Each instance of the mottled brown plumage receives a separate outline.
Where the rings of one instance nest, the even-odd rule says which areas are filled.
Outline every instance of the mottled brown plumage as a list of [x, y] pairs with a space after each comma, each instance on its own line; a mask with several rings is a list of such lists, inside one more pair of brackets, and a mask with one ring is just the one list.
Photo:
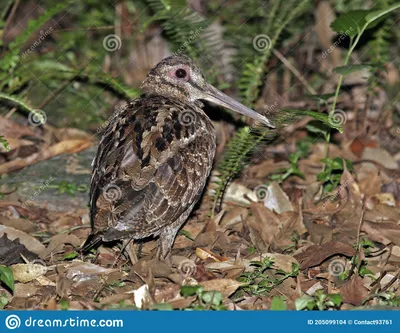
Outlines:
[[216, 145], [215, 131], [211, 122], [202, 109], [203, 105], [199, 100], [208, 100], [250, 116], [272, 127], [268, 120], [225, 95], [207, 83], [197, 66], [186, 56], [173, 56], [165, 59], [152, 69], [143, 83], [142, 88], [145, 94], [133, 101], [123, 110], [115, 114], [110, 121], [101, 139], [93, 165], [93, 172], [90, 195], [92, 233], [83, 247], [87, 249], [102, 241], [107, 242], [127, 238], [138, 240], [152, 236], [159, 236], [158, 257], [165, 258], [169, 253], [178, 230], [186, 220], [201, 195], [212, 166]]

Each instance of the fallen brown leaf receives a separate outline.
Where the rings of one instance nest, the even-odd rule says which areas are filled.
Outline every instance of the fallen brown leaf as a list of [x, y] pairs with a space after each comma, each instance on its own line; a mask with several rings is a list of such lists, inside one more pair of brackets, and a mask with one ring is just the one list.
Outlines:
[[223, 296], [224, 297], [228, 297], [236, 291], [242, 284], [242, 283], [232, 279], [215, 279], [213, 280], [205, 281], [201, 284], [207, 292], [208, 291], [220, 291]]
[[8, 239], [13, 240], [17, 239], [18, 238], [20, 243], [24, 245], [28, 250], [40, 256], [42, 256], [45, 250], [45, 246], [38, 240], [22, 231], [9, 227], [6, 227], [2, 225], [0, 225], [0, 237], [1, 237], [5, 234], [7, 234]]
[[351, 304], [355, 306], [360, 306], [364, 300], [368, 297], [368, 293], [367, 289], [363, 286], [363, 279], [357, 275], [353, 275], [351, 279], [340, 289], [340, 294], [341, 294], [343, 298], [343, 302]]
[[340, 242], [335, 241], [331, 241], [322, 245], [312, 245], [302, 252], [293, 256], [300, 262], [300, 268], [304, 269], [316, 266], [320, 264], [325, 260], [334, 255], [341, 254], [350, 257], [354, 256], [354, 248], [350, 246]]
[[67, 140], [55, 144], [47, 148], [44, 148], [38, 152], [31, 155], [25, 158], [18, 158], [14, 160], [4, 163], [0, 167], [0, 175], [12, 172], [28, 166], [41, 161], [49, 159], [63, 153], [70, 153], [70, 154], [79, 152], [88, 148], [94, 143], [86, 140]]

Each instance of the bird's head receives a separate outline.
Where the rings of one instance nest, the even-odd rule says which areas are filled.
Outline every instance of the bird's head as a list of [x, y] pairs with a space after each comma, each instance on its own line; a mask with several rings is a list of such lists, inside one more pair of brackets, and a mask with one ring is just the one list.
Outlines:
[[197, 100], [205, 100], [239, 113], [250, 117], [274, 129], [274, 125], [264, 116], [243, 105], [227, 95], [223, 93], [207, 82], [200, 70], [191, 59], [182, 55], [177, 56], [171, 56], [164, 59], [155, 66], [149, 73], [140, 88], [146, 93], [159, 95], [172, 98], [177, 99], [183, 102], [194, 102]]

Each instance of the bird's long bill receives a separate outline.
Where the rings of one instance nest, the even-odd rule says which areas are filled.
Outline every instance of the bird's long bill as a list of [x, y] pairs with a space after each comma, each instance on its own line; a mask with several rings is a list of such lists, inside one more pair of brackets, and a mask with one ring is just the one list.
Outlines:
[[234, 99], [223, 93], [211, 85], [207, 85], [206, 92], [204, 98], [206, 100], [239, 113], [243, 115], [248, 116], [258, 121], [271, 128], [275, 128], [275, 126], [264, 116], [245, 106]]

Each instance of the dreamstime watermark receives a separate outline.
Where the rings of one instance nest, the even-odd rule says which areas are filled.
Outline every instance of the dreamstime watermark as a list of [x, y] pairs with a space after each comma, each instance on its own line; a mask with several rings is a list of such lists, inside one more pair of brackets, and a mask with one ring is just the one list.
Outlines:
[[331, 261], [328, 267], [329, 274], [333, 276], [339, 276], [345, 272], [346, 268], [346, 263], [344, 260], [340, 259], [336, 259]]
[[337, 39], [331, 46], [331, 47], [326, 50], [322, 52], [322, 58], [326, 58], [327, 56], [333, 52], [333, 50], [337, 48], [346, 37], [348, 37], [353, 30], [353, 27], [351, 27], [343, 33], [341, 33]]
[[278, 106], [278, 102], [276, 100], [274, 103], [265, 107], [263, 111], [263, 115], [267, 116], [268, 115], [272, 113]]
[[254, 188], [253, 192], [259, 201], [261, 201], [265, 202], [269, 197], [269, 187], [263, 184], [261, 185], [259, 185]]
[[271, 48], [272, 44], [271, 40], [269, 36], [264, 34], [261, 34], [254, 37], [253, 41], [253, 45], [254, 49], [260, 52], [264, 52], [270, 48]]
[[50, 28], [44, 31], [42, 30], [40, 31], [39, 38], [23, 53], [22, 54], [22, 58], [25, 58], [37, 48], [46, 38], [49, 35], [54, 31], [53, 27], [50, 27]]
[[42, 183], [39, 187], [27, 200], [22, 203], [22, 207], [25, 208], [26, 208], [29, 206], [34, 204], [35, 203], [35, 199], [40, 195], [40, 193], [48, 187], [54, 179], [55, 178], [51, 177], [49, 179]]
[[201, 27], [194, 31], [195, 32], [191, 31], [189, 33], [189, 38], [179, 47], [177, 51], [172, 54], [175, 56], [180, 55], [183, 51], [187, 49], [190, 44], [191, 43], [198, 38], [200, 34], [203, 30], [203, 27]]
[[7, 316], [5, 320], [5, 325], [8, 329], [12, 330], [20, 327], [21, 326], [21, 322], [20, 318], [16, 315], [12, 314], [12, 315]]
[[128, 103], [124, 102], [121, 106], [117, 107], [112, 115], [101, 125], [96, 129], [97, 134], [101, 133], [112, 121], [115, 117], [117, 115], [121, 112], [125, 110], [128, 106]]
[[103, 46], [106, 51], [112, 52], [120, 49], [122, 45], [122, 43], [121, 39], [118, 35], [114, 34], [109, 34], [111, 35], [107, 35], [103, 40]]
[[122, 197], [122, 191], [120, 187], [115, 184], [110, 184], [103, 188], [102, 194], [104, 199], [109, 202], [115, 202], [121, 199]]
[[348, 178], [343, 184], [341, 184], [339, 188], [335, 194], [333, 196], [329, 197], [329, 199], [322, 204], [323, 208], [327, 208], [326, 207], [329, 201], [329, 203], [331, 203], [338, 197], [341, 192], [342, 191], [346, 189], [350, 184], [354, 182], [354, 178], [352, 177]]
[[35, 127], [40, 126], [45, 124], [47, 120], [47, 116], [45, 112], [42, 110], [33, 110], [29, 113], [28, 118], [28, 123], [33, 126]]
[[[278, 105], [278, 103], [276, 100], [274, 103], [265, 107], [264, 108], [262, 112], [260, 112], [261, 115], [268, 119], [268, 115], [272, 114], [275, 109]], [[251, 130], [253, 130], [266, 125], [264, 125], [264, 124], [257, 120], [258, 121], [253, 121], [251, 126], [250, 127]]]
[[179, 123], [183, 126], [189, 126], [196, 122], [197, 118], [197, 116], [195, 112], [193, 111], [184, 111], [180, 113], [179, 114], [178, 119]]
[[347, 116], [345, 112], [343, 110], [337, 109], [333, 111], [333, 113], [329, 115], [328, 122], [329, 120], [330, 125], [335, 126], [340, 126], [345, 124], [347, 120]]
[[178, 266], [178, 272], [182, 275], [186, 277], [192, 276], [195, 275], [197, 267], [195, 262], [193, 260], [189, 259], [185, 259], [181, 261]]
[[29, 316], [27, 319], [23, 320], [16, 314], [11, 314], [6, 317], [4, 324], [8, 329], [13, 330], [21, 327], [41, 327], [39, 328], [48, 327], [97, 327], [102, 328], [123, 327], [124, 323], [122, 319], [87, 319], [76, 317], [69, 317], [65, 319], [44, 318], [39, 316], [39, 318], [35, 318], [35, 316]]

